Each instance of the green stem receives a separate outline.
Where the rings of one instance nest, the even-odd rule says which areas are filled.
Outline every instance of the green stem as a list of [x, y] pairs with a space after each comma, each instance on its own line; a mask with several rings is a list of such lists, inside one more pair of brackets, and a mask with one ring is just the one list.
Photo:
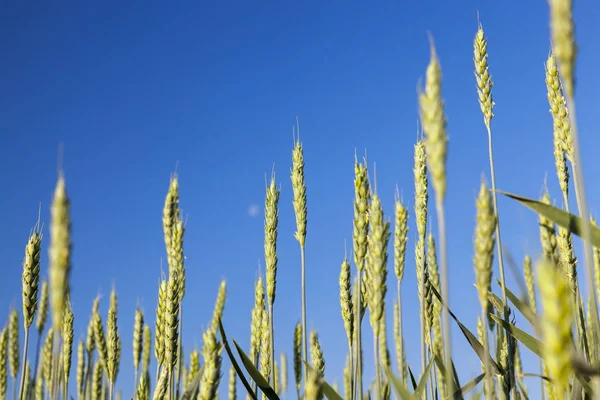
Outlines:
[[381, 378], [379, 362], [379, 336], [378, 332], [374, 328], [374, 338], [373, 342], [374, 350], [374, 365], [376, 373], [377, 391], [377, 396], [374, 397], [377, 399], [381, 399]]
[[361, 314], [362, 303], [361, 300], [361, 278], [362, 274], [359, 268], [355, 288], [356, 291], [355, 296], [355, 304], [354, 308], [355, 316], [355, 343], [354, 347], [355, 357], [355, 369], [356, 375], [354, 384], [355, 384], [356, 389], [353, 393], [358, 396], [358, 400], [363, 400], [362, 370], [361, 355], [362, 351], [361, 328], [362, 319]]
[[179, 398], [181, 384], [182, 376], [183, 357], [182, 350], [182, 305], [180, 302], [179, 307], [179, 331], [177, 343], [177, 350], [178, 358], [177, 362], [178, 364], [177, 373], [176, 394], [176, 398]]
[[445, 346], [446, 364], [446, 382], [448, 389], [448, 393], [452, 394], [455, 391], [452, 370], [451, 341], [449, 306], [449, 289], [447, 251], [447, 244], [446, 229], [445, 214], [443, 200], [439, 193], [436, 193], [436, 205], [438, 224], [438, 235], [440, 239], [441, 270], [442, 298], [446, 305], [443, 309], [443, 333]]
[[[306, 311], [306, 285], [305, 278], [306, 274], [305, 265], [305, 248], [302, 244], [300, 247], [301, 259], [301, 285], [302, 307], [302, 329], [303, 351], [303, 359], [308, 362], [307, 339], [307, 334]], [[305, 384], [307, 380], [307, 370], [306, 366], [303, 366], [304, 378]]]
[[[402, 358], [404, 353], [403, 338], [403, 330], [402, 313], [401, 290], [401, 281], [398, 279], [397, 284], [398, 310], [399, 308], [398, 314], [399, 332], [400, 342], [399, 344], [401, 351]], [[402, 360], [397, 360], [403, 364], [398, 366], [399, 373], [400, 375], [400, 379], [405, 385], [404, 376], [404, 371], [405, 365], [404, 367]]]
[[488, 357], [486, 356], [490, 353], [489, 348], [489, 335], [487, 323], [486, 307], [482, 306], [481, 313], [481, 318], [483, 329], [483, 337], [485, 354], [484, 369], [485, 376], [484, 377], [485, 381], [484, 386], [487, 386], [487, 390], [485, 390], [485, 396], [487, 400], [493, 400], [493, 388], [494, 386], [493, 377], [491, 373], [491, 365]]
[[272, 387], [274, 388], [275, 384], [275, 361], [274, 340], [273, 307], [273, 303], [269, 302], [268, 306], [269, 318], [270, 340], [270, 354], [268, 355], [270, 358], [271, 368], [272, 372], [269, 380]]
[[[573, 141], [573, 163], [572, 161], [574, 182], [578, 206], [579, 214], [583, 221], [583, 229], [584, 249], [588, 286], [588, 292], [592, 298], [592, 316], [595, 326], [600, 326], [596, 294], [593, 285], [593, 272], [591, 234], [585, 191], [583, 173], [581, 166], [581, 158], [579, 141], [576, 120], [575, 102], [573, 96], [568, 96], [568, 106], [571, 129], [571, 133]], [[599, 345], [595, 342], [595, 346]]]
[[88, 352], [88, 363], [87, 367], [86, 376], [84, 380], [84, 390], [83, 388], [84, 395], [84, 399], [91, 399], [91, 394], [92, 386], [91, 382], [92, 376], [93, 356], [93, 352]]
[[24, 393], [25, 378], [25, 374], [27, 355], [28, 350], [29, 334], [30, 328], [29, 326], [25, 329], [24, 340], [24, 346], [22, 362], [21, 374], [21, 378], [19, 394], [19, 400], [23, 400], [22, 397]]
[[425, 370], [426, 362], [426, 344], [425, 311], [426, 313], [425, 304], [425, 273], [426, 263], [425, 259], [426, 255], [425, 246], [425, 232], [422, 238], [419, 238], [419, 242], [422, 244], [421, 249], [421, 258], [420, 265], [418, 266], [421, 270], [421, 277], [418, 282], [420, 295], [420, 306], [421, 310], [420, 315], [420, 323], [421, 345], [421, 370], [422, 374]]

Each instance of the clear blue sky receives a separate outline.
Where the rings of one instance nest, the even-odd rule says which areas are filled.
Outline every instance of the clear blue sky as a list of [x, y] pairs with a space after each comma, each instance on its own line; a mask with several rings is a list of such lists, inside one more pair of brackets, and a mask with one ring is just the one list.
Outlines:
[[[326, 359], [326, 379], [341, 383], [346, 344], [339, 308], [338, 276], [346, 239], [351, 248], [354, 153], [367, 150], [371, 173], [377, 164], [377, 186], [387, 216], [391, 219], [396, 184], [411, 209], [407, 270], [403, 285], [406, 344], [410, 364], [418, 370], [418, 319], [413, 250], [415, 233], [412, 169], [417, 116], [417, 87], [429, 60], [428, 30], [433, 35], [442, 67], [449, 136], [447, 213], [452, 307], [474, 331], [478, 308], [472, 264], [475, 198], [482, 175], [489, 180], [486, 135], [476, 95], [471, 48], [479, 14], [488, 38], [496, 108], [493, 122], [498, 188], [532, 197], [540, 196], [546, 175], [553, 198], [559, 198], [552, 152], [552, 124], [547, 105], [543, 66], [549, 51], [548, 7], [545, 0], [449, 2], [426, 0], [419, 2], [379, 1], [371, 3], [345, 2], [133, 2], [4, 4], [0, 29], [2, 91], [0, 97], [0, 168], [4, 187], [0, 210], [0, 260], [4, 277], [0, 283], [0, 322], [6, 319], [10, 304], [20, 307], [20, 278], [24, 246], [41, 204], [44, 228], [43, 275], [47, 276], [49, 206], [57, 175], [57, 155], [61, 142], [64, 146], [63, 164], [72, 205], [73, 237], [72, 293], [77, 341], [84, 336], [94, 297], [102, 292], [101, 310], [105, 318], [111, 284], [119, 294], [119, 325], [124, 344], [118, 385], [126, 399], [132, 394], [133, 367], [130, 346], [135, 305], [140, 303], [153, 325], [161, 258], [165, 255], [160, 215], [171, 172], [178, 168], [181, 188], [181, 206], [188, 222], [185, 240], [187, 287], [184, 303], [184, 346], [186, 353], [201, 344], [201, 333], [209, 321], [220, 279], [227, 279], [228, 296], [224, 320], [230, 336], [247, 347], [254, 281], [259, 260], [263, 265], [263, 217], [265, 178], [274, 166], [281, 187], [277, 300], [275, 306], [276, 352], [287, 352], [292, 386], [291, 357], [293, 328], [300, 315], [299, 249], [293, 235], [295, 227], [289, 171], [291, 163], [292, 127], [299, 115], [305, 155], [308, 202], [307, 272], [309, 328], [318, 330]], [[600, 198], [592, 177], [597, 176], [595, 122], [600, 105], [600, 82], [597, 78], [600, 49], [599, 9], [592, 0], [578, 0], [575, 13], [580, 50], [577, 68], [578, 114], [589, 200], [593, 211]], [[500, 198], [504, 244], [519, 264], [527, 252], [536, 258], [540, 249], [534, 213]], [[478, 374], [481, 366], [457, 330], [453, 331], [454, 350], [464, 379]], [[365, 360], [367, 377], [372, 375], [370, 327], [366, 321]], [[395, 276], [390, 268], [388, 305], [395, 296]], [[259, 214], [253, 217], [247, 210], [258, 204]], [[529, 372], [537, 371], [537, 363], [528, 363]], [[536, 380], [530, 380], [530, 391], [539, 387]], [[391, 337], [391, 306], [387, 318]], [[224, 381], [229, 363], [224, 361]]]

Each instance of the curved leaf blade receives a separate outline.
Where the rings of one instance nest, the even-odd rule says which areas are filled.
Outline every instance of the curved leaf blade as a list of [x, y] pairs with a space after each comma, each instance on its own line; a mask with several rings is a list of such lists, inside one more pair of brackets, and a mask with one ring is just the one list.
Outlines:
[[221, 335], [222, 340], [227, 354], [238, 376], [242, 382], [248, 393], [253, 400], [257, 400], [257, 396], [252, 389], [239, 365], [236, 360], [234, 356], [228, 343], [227, 337], [221, 320], [219, 318], [219, 327]]
[[236, 341], [232, 339], [234, 344], [243, 363], [247, 371], [251, 377], [257, 384], [260, 388], [262, 392], [266, 395], [269, 400], [280, 400], [276, 393], [264, 377], [254, 365], [249, 358], [237, 343]]

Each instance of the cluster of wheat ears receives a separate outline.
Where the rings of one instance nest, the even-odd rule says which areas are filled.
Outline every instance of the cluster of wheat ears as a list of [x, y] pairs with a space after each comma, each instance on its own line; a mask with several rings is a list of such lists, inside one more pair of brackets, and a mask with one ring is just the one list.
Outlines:
[[[362, 399], [366, 398], [455, 399], [474, 393], [490, 398], [528, 399], [524, 376], [538, 376], [541, 396], [551, 399], [600, 397], [600, 327], [596, 296], [600, 296], [600, 231], [587, 213], [575, 117], [574, 72], [576, 52], [571, 0], [550, 0], [552, 51], [545, 64], [545, 78], [554, 132], [553, 140], [557, 175], [562, 193], [562, 208], [552, 206], [548, 192], [539, 201], [496, 191], [492, 146], [493, 98], [486, 39], [481, 24], [474, 36], [475, 85], [489, 141], [491, 189], [482, 181], [476, 203], [473, 267], [481, 308], [475, 335], [448, 309], [448, 271], [445, 218], [447, 138], [440, 65], [433, 43], [423, 91], [418, 96], [423, 134], [414, 147], [414, 216], [417, 229], [415, 257], [420, 312], [421, 366], [410, 368], [406, 361], [402, 328], [401, 286], [405, 267], [409, 211], [396, 194], [392, 235], [378, 194], [370, 183], [366, 162], [355, 161], [352, 259], [343, 258], [339, 278], [341, 315], [347, 338], [348, 350], [342, 390], [326, 381], [324, 355], [316, 332], [306, 333], [305, 239], [308, 232], [303, 150], [298, 138], [292, 152], [291, 184], [300, 252], [302, 315], [293, 332], [293, 377], [298, 398], [311, 399]], [[203, 334], [202, 360], [197, 350], [185, 356], [181, 346], [182, 302], [185, 292], [184, 226], [179, 207], [179, 180], [172, 176], [163, 209], [163, 227], [169, 271], [159, 285], [154, 330], [140, 309], [136, 310], [133, 336], [134, 398], [139, 399], [216, 399], [222, 375], [222, 359], [226, 356], [232, 365], [228, 375], [229, 399], [236, 399], [236, 382], [242, 382], [241, 397], [277, 399], [288, 390], [286, 354], [275, 358], [273, 325], [276, 288], [279, 189], [273, 175], [266, 190], [264, 231], [265, 277], [257, 277], [250, 331], [250, 348], [245, 352], [234, 340], [231, 348], [222, 320], [226, 294], [225, 280], [220, 286], [211, 323]], [[41, 225], [38, 220], [26, 244], [22, 278], [24, 345], [20, 350], [19, 312], [12, 308], [6, 327], [0, 333], [0, 400], [7, 396], [9, 372], [13, 382], [13, 400], [42, 400], [69, 399], [74, 337], [69, 285], [71, 246], [70, 204], [62, 172], [58, 179], [51, 208], [48, 281], [40, 282]], [[116, 383], [121, 361], [122, 342], [117, 319], [117, 294], [112, 289], [107, 319], [103, 321], [96, 297], [85, 337], [77, 343], [75, 367], [76, 397], [81, 400], [119, 399]], [[496, 195], [507, 195], [538, 213], [542, 255], [525, 258], [522, 266], [527, 295], [517, 296], [506, 287]], [[450, 323], [455, 323], [481, 361], [482, 373], [467, 382], [459, 382], [450, 348]], [[393, 297], [395, 368], [388, 345], [386, 323], [389, 239], [393, 240], [393, 263], [398, 295]], [[367, 312], [373, 335], [375, 378], [366, 388], [363, 381], [362, 321]], [[524, 373], [520, 360], [523, 346], [539, 359], [539, 371]], [[430, 185], [433, 189], [438, 244], [427, 226]], [[38, 338], [33, 367], [28, 363], [29, 334], [35, 318]], [[572, 234], [583, 238], [586, 262], [576, 263]], [[584, 306], [576, 265], [585, 267], [589, 295]], [[492, 267], [495, 252], [498, 260], [500, 296], [491, 291]], [[572, 175], [579, 214], [569, 213], [569, 180]], [[517, 312], [531, 325], [528, 333], [514, 324]], [[150, 367], [152, 352], [156, 361], [155, 379], [151, 380]], [[536, 281], [542, 307], [536, 305]]]

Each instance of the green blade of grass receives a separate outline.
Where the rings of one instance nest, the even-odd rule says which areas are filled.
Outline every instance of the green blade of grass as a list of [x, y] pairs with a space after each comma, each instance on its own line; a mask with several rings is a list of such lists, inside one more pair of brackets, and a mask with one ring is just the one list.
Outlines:
[[227, 354], [237, 374], [248, 393], [253, 400], [257, 400], [257, 396], [252, 389], [239, 365], [236, 360], [232, 352], [227, 339], [224, 328], [220, 319], [219, 320], [219, 327], [222, 340]]
[[249, 358], [233, 338], [232, 340], [245, 367], [247, 371], [251, 377], [257, 384], [263, 393], [271, 400], [280, 400], [276, 393], [264, 377], [254, 365]]
[[[433, 358], [439, 370], [440, 370], [441, 376], [445, 377], [447, 372], [444, 362], [437, 354]], [[453, 367], [453, 373], [455, 384], [454, 382], [454, 387], [459, 388], [457, 387], [461, 387], [459, 380], [458, 382], [458, 378], [456, 375], [456, 371]], [[462, 394], [462, 392], [458, 391], [454, 393], [456, 394], [453, 398], [457, 400], [461, 400], [463, 399]], [[457, 396], [458, 393], [458, 398]]]
[[413, 400], [414, 396], [410, 392], [406, 386], [401, 382], [401, 380], [396, 377], [387, 366], [384, 366], [384, 370], [388, 378], [392, 382], [392, 386], [397, 396], [400, 400]]
[[505, 330], [509, 331], [512, 335], [516, 339], [520, 342], [535, 354], [539, 357], [543, 359], [542, 348], [542, 344], [540, 341], [529, 334], [518, 328], [515, 325], [508, 323], [494, 314], [490, 314], [490, 317], [494, 319], [497, 323], [502, 325]]
[[479, 342], [475, 335], [464, 326], [456, 316], [450, 309], [443, 301], [441, 296], [437, 290], [434, 286], [430, 284], [429, 287], [430, 289], [440, 302], [448, 311], [450, 315], [458, 325], [461, 331], [481, 361], [485, 363], [487, 357], [490, 364], [495, 375], [500, 375], [500, 368], [497, 364], [489, 354], [485, 352], [483, 345]]
[[196, 396], [199, 388], [204, 369], [204, 365], [202, 365], [198, 372], [194, 375], [193, 379], [187, 384], [183, 393], [180, 400], [190, 400]]
[[419, 398], [421, 398], [424, 391], [426, 389], [427, 381], [429, 377], [429, 373], [431, 368], [434, 363], [431, 359], [427, 364], [425, 369], [416, 388], [414, 392], [414, 397]]
[[483, 379], [485, 375], [486, 374], [482, 373], [468, 382], [463, 386], [458, 389], [454, 394], [453, 396], [450, 396], [445, 399], [451, 399], [464, 398], [464, 396], [479, 384]]
[[[534, 329], [537, 329], [538, 324], [538, 320], [537, 315], [531, 308], [528, 304], [524, 302], [517, 296], [511, 291], [507, 287], [506, 289], [507, 297], [528, 321]], [[496, 280], [499, 286], [500, 282], [497, 278]]]
[[[333, 388], [333, 387], [326, 382], [325, 379], [321, 379], [321, 389], [323, 393], [324, 396], [330, 400], [344, 400]], [[304, 360], [302, 360], [309, 372], [313, 372], [313, 368]]]
[[[583, 227], [584, 223], [583, 219], [577, 216], [550, 205], [531, 199], [510, 193], [497, 190], [496, 192], [504, 195], [517, 201], [538, 213], [542, 215], [576, 235], [585, 240]], [[600, 248], [600, 228], [589, 224], [591, 245]]]
[[407, 366], [407, 367], [411, 381], [411, 382], [413, 386], [413, 391], [416, 390], [417, 386], [417, 382], [415, 377], [410, 366]]

